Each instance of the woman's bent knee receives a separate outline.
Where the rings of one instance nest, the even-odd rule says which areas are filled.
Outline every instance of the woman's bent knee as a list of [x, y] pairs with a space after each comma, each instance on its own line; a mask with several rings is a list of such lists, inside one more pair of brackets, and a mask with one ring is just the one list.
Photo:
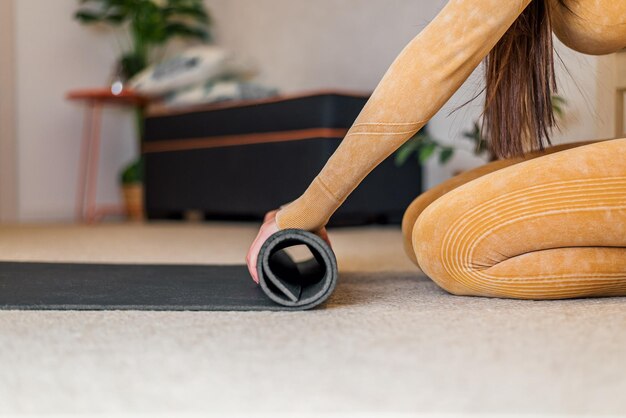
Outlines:
[[[626, 211], [626, 172], [621, 162], [626, 140], [617, 140], [547, 156], [507, 168], [496, 175], [489, 175], [458, 188], [429, 205], [416, 220], [412, 233], [412, 243], [418, 263], [424, 272], [443, 288], [453, 294], [538, 299], [548, 299], [626, 294]], [[547, 179], [543, 177], [546, 170], [559, 174]]]

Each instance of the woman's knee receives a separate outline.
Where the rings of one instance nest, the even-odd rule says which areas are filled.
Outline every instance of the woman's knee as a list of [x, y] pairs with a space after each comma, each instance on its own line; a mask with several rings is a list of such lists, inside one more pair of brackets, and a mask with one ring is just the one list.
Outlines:
[[[507, 169], [496, 175], [485, 176], [448, 193], [427, 207], [416, 220], [411, 236], [417, 262], [425, 273], [443, 288], [452, 294], [525, 298], [553, 298], [587, 296], [574, 280], [571, 288], [562, 278], [584, 275], [586, 264], [578, 265], [575, 260], [566, 265], [560, 262], [548, 263], [544, 260], [560, 260], [570, 247], [626, 247], [626, 219], [623, 210], [626, 194], [619, 192], [626, 189], [626, 172], [621, 163], [617, 163], [626, 146], [626, 140], [616, 140], [550, 156]], [[531, 268], [523, 268], [525, 261], [545, 270], [533, 272]], [[602, 293], [606, 289], [585, 284], [589, 291]], [[618, 277], [610, 286], [623, 285], [623, 277]], [[546, 171], [559, 174], [555, 178], [543, 178]], [[596, 257], [608, 257], [601, 251]]]
[[[436, 205], [431, 205], [421, 213], [414, 224], [411, 233], [411, 244], [417, 264], [427, 276], [443, 289], [454, 295], [470, 295], [474, 294], [468, 286], [467, 280], [463, 280], [448, 268], [450, 257], [457, 254], [457, 248], [445, 245], [446, 235], [450, 233], [449, 229], [443, 227], [442, 221], [450, 211], [457, 211], [462, 202], [454, 197], [459, 193], [444, 196]], [[442, 200], [444, 204], [440, 204]]]
[[406, 254], [413, 263], [419, 266], [413, 246], [412, 241], [413, 231], [417, 218], [421, 215], [425, 208], [435, 200], [432, 195], [427, 192], [422, 194], [415, 199], [413, 201], [405, 211], [402, 221], [402, 230], [404, 249]]
[[430, 206], [433, 202], [457, 188], [485, 175], [518, 163], [524, 161], [523, 157], [522, 158], [511, 159], [494, 161], [479, 167], [464, 172], [447, 180], [435, 187], [423, 193], [414, 200], [409, 206], [405, 212], [402, 222], [402, 227], [404, 247], [406, 254], [413, 262], [419, 266], [415, 253], [412, 240], [413, 234], [413, 230], [417, 220], [428, 206]]

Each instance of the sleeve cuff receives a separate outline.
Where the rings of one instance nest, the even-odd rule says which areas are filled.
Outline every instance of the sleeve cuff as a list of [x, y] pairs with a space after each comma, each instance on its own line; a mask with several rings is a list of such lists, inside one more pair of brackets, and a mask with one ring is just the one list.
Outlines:
[[333, 213], [337, 210], [341, 203], [326, 187], [320, 179], [316, 178], [301, 197], [292, 202], [283, 208], [277, 213], [276, 218], [277, 225], [281, 229], [290, 229], [292, 228], [312, 231], [316, 231], [324, 227]]

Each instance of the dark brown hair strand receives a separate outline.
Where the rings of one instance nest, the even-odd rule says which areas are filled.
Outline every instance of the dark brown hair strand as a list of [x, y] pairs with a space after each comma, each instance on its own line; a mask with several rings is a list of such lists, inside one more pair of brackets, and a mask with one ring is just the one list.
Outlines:
[[542, 149], [551, 142], [550, 135], [556, 121], [552, 105], [552, 97], [557, 91], [554, 63], [553, 39], [549, 8], [545, 0], [533, 0], [493, 49], [487, 58], [486, 65], [486, 96], [483, 123], [483, 131], [493, 152], [499, 157], [510, 157], [519, 156], [531, 150]]

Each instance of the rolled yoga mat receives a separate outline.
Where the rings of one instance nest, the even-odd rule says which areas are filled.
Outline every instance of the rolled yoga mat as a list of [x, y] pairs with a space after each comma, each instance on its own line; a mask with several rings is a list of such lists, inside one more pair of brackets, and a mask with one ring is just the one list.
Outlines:
[[[312, 233], [298, 230], [283, 230], [273, 235], [262, 247], [258, 260], [260, 285], [256, 285], [251, 279], [246, 266], [189, 265], [89, 264], [66, 263], [0, 262], [0, 309], [25, 310], [159, 310], [192, 311], [270, 311], [311, 309], [325, 302], [333, 292], [338, 278], [336, 259], [328, 244]], [[297, 245], [306, 245], [314, 258], [300, 263], [294, 261], [285, 250]]]
[[[332, 250], [326, 242], [316, 235], [302, 230], [288, 229], [279, 232], [271, 236], [262, 246], [257, 263], [257, 271], [261, 288], [270, 299], [281, 306], [303, 309], [309, 309], [319, 305], [326, 301], [335, 288], [338, 277], [338, 271], [336, 259]], [[297, 263], [283, 250], [297, 245], [305, 245], [314, 257], [309, 260]]]

